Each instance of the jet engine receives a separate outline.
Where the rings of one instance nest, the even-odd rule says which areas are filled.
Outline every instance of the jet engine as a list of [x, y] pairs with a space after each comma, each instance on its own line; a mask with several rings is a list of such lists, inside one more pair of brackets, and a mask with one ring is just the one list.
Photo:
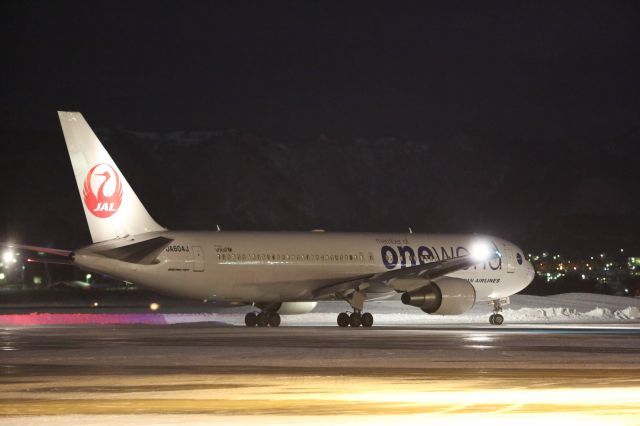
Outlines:
[[422, 309], [425, 313], [441, 315], [454, 315], [461, 314], [469, 310], [475, 302], [476, 296], [474, 287], [467, 281], [459, 278], [444, 277], [418, 288], [406, 292], [402, 294], [401, 299], [404, 304], [414, 306]]
[[310, 313], [316, 306], [318, 302], [282, 302], [280, 308], [276, 311], [282, 315], [293, 315]]

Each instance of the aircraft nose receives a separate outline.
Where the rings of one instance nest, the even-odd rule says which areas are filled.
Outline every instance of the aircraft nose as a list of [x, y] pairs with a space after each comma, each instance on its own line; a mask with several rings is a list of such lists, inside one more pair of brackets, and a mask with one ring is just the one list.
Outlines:
[[525, 265], [528, 282], [527, 285], [531, 283], [535, 277], [535, 269], [533, 265], [530, 261], [526, 260], [525, 261]]

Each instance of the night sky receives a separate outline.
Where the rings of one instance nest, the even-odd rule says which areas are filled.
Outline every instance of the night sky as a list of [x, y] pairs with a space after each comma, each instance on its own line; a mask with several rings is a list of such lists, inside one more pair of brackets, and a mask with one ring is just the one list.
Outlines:
[[[599, 250], [623, 247], [640, 250], [639, 236], [640, 72], [640, 7], [636, 1], [602, 2], [368, 2], [28, 2], [3, 2], [0, 17], [2, 44], [0, 136], [1, 142], [0, 239], [69, 247], [90, 242], [55, 110], [78, 110], [106, 137], [105, 144], [152, 215], [170, 229], [211, 229], [221, 222], [225, 229], [307, 229], [404, 231], [409, 226], [424, 232], [490, 232], [514, 240], [529, 250]], [[167, 134], [175, 130], [215, 132], [197, 149], [186, 152]], [[163, 135], [151, 155], [143, 155], [131, 131]], [[232, 159], [218, 157], [239, 144], [246, 148]], [[259, 188], [237, 184], [239, 175], [248, 181], [261, 181]], [[309, 184], [278, 186], [283, 179]], [[219, 190], [219, 179], [227, 179], [228, 190]], [[279, 193], [263, 199], [268, 187]], [[181, 195], [195, 185], [194, 197]]]

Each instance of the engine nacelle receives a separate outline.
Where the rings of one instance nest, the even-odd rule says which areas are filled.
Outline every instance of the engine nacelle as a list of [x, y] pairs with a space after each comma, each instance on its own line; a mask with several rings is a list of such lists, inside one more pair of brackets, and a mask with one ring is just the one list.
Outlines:
[[317, 305], [317, 302], [283, 302], [277, 312], [282, 315], [294, 315], [310, 313]]
[[404, 304], [414, 306], [422, 309], [425, 313], [443, 315], [456, 315], [461, 314], [469, 310], [475, 302], [476, 296], [475, 289], [468, 281], [457, 278], [444, 277], [419, 288], [403, 293], [401, 299]]

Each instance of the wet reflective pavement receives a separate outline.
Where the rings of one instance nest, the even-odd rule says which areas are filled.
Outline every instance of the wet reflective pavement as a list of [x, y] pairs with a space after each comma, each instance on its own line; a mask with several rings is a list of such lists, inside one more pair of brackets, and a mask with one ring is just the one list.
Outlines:
[[[267, 329], [198, 324], [194, 325], [155, 325], [13, 327], [0, 329], [0, 407], [1, 423], [26, 424], [32, 421], [62, 422], [107, 423], [117, 414], [120, 423], [143, 424], [224, 421], [236, 423], [292, 423], [329, 422], [350, 423], [367, 414], [368, 423], [388, 421], [398, 416], [406, 423], [440, 420], [456, 423], [468, 421], [467, 415], [482, 414], [488, 422], [501, 419], [523, 422], [557, 420], [566, 415], [585, 423], [601, 421], [637, 424], [640, 411], [640, 326], [542, 326], [402, 328], [342, 329], [335, 327], [286, 327]], [[472, 420], [482, 425], [482, 418]]]

